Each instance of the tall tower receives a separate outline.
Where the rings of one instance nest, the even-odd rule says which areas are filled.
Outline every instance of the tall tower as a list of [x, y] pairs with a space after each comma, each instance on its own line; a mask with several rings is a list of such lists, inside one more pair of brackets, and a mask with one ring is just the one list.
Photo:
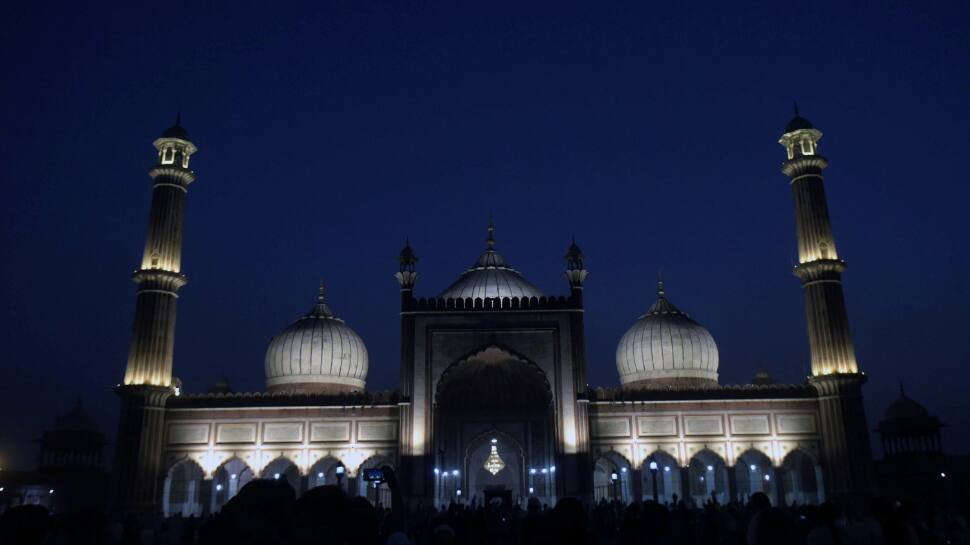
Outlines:
[[849, 328], [841, 278], [846, 266], [837, 253], [824, 189], [822, 172], [829, 164], [818, 152], [818, 143], [822, 135], [809, 121], [799, 115], [796, 107], [795, 116], [788, 124], [779, 141], [787, 150], [787, 159], [782, 166], [782, 172], [790, 178], [794, 200], [799, 259], [793, 273], [801, 280], [804, 292], [812, 374], [809, 382], [818, 390], [823, 462], [826, 474], [826, 489], [831, 497], [842, 497], [851, 501], [863, 501], [872, 496], [871, 473], [872, 459], [862, 399], [861, 387], [867, 378], [858, 369]]
[[158, 152], [157, 164], [148, 171], [154, 182], [147, 235], [141, 266], [132, 277], [138, 286], [133, 328], [124, 381], [117, 389], [122, 405], [114, 467], [115, 493], [114, 502], [117, 511], [154, 513], [160, 497], [162, 447], [165, 402], [174, 391], [172, 371], [176, 310], [179, 289], [187, 282], [181, 271], [181, 255], [183, 220], [188, 185], [196, 179], [189, 167], [190, 156], [197, 151], [177, 117], [175, 125], [167, 129], [153, 144]]

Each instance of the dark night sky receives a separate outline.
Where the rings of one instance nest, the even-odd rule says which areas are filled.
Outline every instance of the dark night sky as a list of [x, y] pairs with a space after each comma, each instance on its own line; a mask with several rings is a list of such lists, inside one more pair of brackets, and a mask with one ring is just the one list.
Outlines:
[[620, 336], [653, 301], [655, 272], [662, 267], [672, 301], [711, 330], [720, 347], [722, 383], [747, 382], [760, 365], [787, 382], [803, 380], [808, 360], [801, 291], [790, 271], [796, 253], [792, 204], [777, 138], [791, 115], [792, 99], [825, 135], [821, 150], [831, 162], [826, 181], [839, 251], [847, 261], [846, 291], [860, 365], [871, 377], [864, 394], [873, 424], [896, 394], [898, 381], [947, 423], [946, 443], [953, 452], [970, 450], [966, 364], [970, 364], [968, 271], [966, 158], [970, 117], [970, 3], [772, 2], [750, 7], [721, 2], [687, 11], [670, 2], [611, 7], [490, 2], [443, 7], [314, 2], [302, 7], [235, 2], [228, 11], [197, 2], [184, 5], [131, 2], [115, 6], [24, 2], [5, 7], [2, 25], [2, 226], [0, 396], [0, 465], [30, 467], [33, 439], [79, 396], [113, 437], [118, 405], [111, 388], [123, 377], [135, 292], [128, 276], [140, 261], [151, 189], [152, 142], [179, 112], [200, 150], [192, 163], [199, 180], [190, 187], [183, 267], [190, 280], [180, 299], [175, 368], [189, 391], [203, 390], [224, 372], [238, 391], [263, 389], [263, 354], [270, 338], [312, 305], [318, 278], [327, 279], [331, 307], [362, 335], [370, 352], [370, 388], [395, 388], [398, 377], [398, 286], [392, 276], [405, 235], [421, 257], [418, 294], [435, 295], [475, 259], [482, 248], [489, 208], [494, 211], [499, 251], [546, 293], [566, 293], [561, 258], [573, 233], [588, 256], [587, 319], [589, 374], [592, 385], [617, 384], [613, 353]]

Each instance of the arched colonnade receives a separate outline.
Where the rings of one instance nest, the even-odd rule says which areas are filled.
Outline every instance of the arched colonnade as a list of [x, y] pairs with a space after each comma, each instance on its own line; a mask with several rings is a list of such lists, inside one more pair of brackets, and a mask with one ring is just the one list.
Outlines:
[[594, 500], [619, 501], [625, 503], [654, 500], [667, 505], [684, 499], [698, 507], [711, 500], [724, 504], [732, 501], [746, 503], [755, 492], [766, 493], [774, 505], [819, 504], [825, 500], [821, 469], [814, 457], [800, 449], [791, 450], [776, 466], [764, 452], [752, 448], [740, 453], [733, 466], [727, 465], [722, 457], [707, 448], [695, 453], [686, 465], [681, 466], [675, 457], [659, 449], [646, 457], [636, 467], [623, 455], [615, 451], [602, 452], [594, 458], [593, 471]]
[[330, 455], [318, 459], [304, 473], [295, 462], [284, 456], [273, 459], [260, 470], [255, 470], [241, 458], [234, 455], [218, 464], [208, 476], [197, 461], [187, 456], [174, 462], [164, 476], [162, 507], [164, 516], [197, 516], [217, 512], [250, 481], [256, 478], [282, 480], [288, 483], [298, 497], [307, 490], [323, 485], [337, 485], [351, 495], [365, 497], [375, 504], [389, 505], [390, 493], [387, 485], [368, 482], [362, 476], [364, 470], [386, 466], [395, 467], [390, 457], [379, 454], [374, 454], [353, 467]]

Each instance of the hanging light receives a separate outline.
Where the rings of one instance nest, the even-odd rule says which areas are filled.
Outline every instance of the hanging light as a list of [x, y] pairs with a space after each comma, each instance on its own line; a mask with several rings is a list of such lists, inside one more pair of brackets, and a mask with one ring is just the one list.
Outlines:
[[484, 464], [484, 468], [494, 476], [507, 466], [497, 452], [497, 446], [492, 443], [490, 453]]

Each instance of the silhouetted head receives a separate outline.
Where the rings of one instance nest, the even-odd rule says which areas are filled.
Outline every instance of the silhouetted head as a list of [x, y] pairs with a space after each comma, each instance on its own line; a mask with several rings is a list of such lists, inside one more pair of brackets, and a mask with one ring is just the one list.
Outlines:
[[346, 532], [347, 544], [364, 545], [376, 544], [379, 540], [379, 519], [376, 508], [365, 498], [359, 496], [352, 498], [349, 502], [349, 509], [346, 521]]
[[296, 502], [292, 522], [292, 532], [295, 543], [300, 544], [318, 544], [343, 543], [351, 515], [351, 506], [346, 494], [336, 486], [329, 485], [314, 488], [308, 491]]
[[762, 492], [757, 492], [752, 494], [750, 498], [749, 505], [750, 509], [754, 511], [761, 511], [771, 507], [771, 503], [770, 500], [766, 494]]
[[562, 498], [552, 511], [550, 523], [556, 534], [555, 543], [584, 543], [587, 529], [587, 514], [580, 501], [575, 498]]
[[757, 525], [755, 531], [757, 545], [785, 545], [794, 542], [794, 529], [785, 513], [777, 508], [768, 507], [761, 511], [757, 518]]
[[432, 534], [432, 545], [452, 545], [455, 541], [455, 533], [451, 526], [444, 524], [440, 524], [433, 529]]
[[38, 505], [21, 505], [8, 510], [0, 518], [0, 543], [12, 545], [42, 544], [49, 530], [51, 521], [49, 512], [46, 508]]

